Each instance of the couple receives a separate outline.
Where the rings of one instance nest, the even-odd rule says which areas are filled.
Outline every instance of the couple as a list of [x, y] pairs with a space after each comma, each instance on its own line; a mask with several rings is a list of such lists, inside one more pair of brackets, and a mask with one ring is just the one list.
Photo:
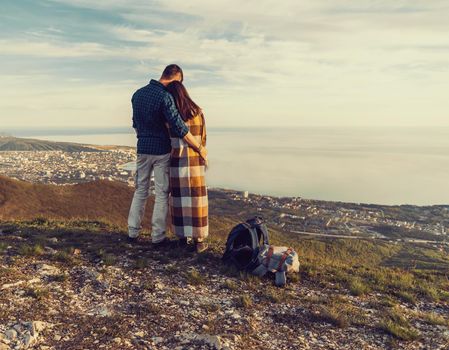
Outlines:
[[172, 64], [165, 68], [159, 81], [151, 80], [149, 84], [136, 91], [132, 97], [133, 117], [133, 126], [137, 134], [137, 164], [134, 195], [128, 217], [128, 236], [131, 241], [136, 240], [139, 234], [147, 200], [149, 195], [151, 174], [154, 170], [155, 200], [152, 218], [152, 244], [159, 247], [166, 246], [169, 241], [166, 235], [168, 210], [170, 206], [170, 221], [172, 230], [179, 239], [179, 245], [188, 247], [191, 242], [198, 253], [207, 249], [207, 244], [204, 242], [208, 235], [208, 200], [205, 179], [205, 168], [207, 164], [206, 135], [205, 121], [201, 108], [192, 100], [183, 84], [183, 71], [178, 65]]

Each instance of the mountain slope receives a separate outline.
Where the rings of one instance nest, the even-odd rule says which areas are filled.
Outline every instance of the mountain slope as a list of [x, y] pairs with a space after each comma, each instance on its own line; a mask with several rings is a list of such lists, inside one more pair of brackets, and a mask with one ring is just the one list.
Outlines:
[[77, 152], [101, 152], [97, 149], [92, 147], [85, 146], [80, 144], [63, 142], [57, 142], [41, 140], [24, 138], [19, 138], [8, 136], [4, 137], [0, 137], [0, 151], [54, 151]]
[[[146, 232], [136, 244], [126, 244], [126, 220], [133, 189], [121, 183], [101, 181], [69, 186], [37, 185], [0, 177], [0, 349], [25, 348], [25, 342], [37, 349], [93, 349], [100, 343], [103, 349], [268, 349], [346, 349], [356, 347], [362, 349], [445, 349], [449, 342], [449, 304], [448, 257], [440, 252], [403, 243], [394, 244], [370, 240], [330, 239], [303, 237], [270, 225], [271, 243], [278, 245], [290, 245], [300, 253], [301, 274], [290, 275], [287, 288], [274, 288], [272, 275], [259, 279], [224, 266], [220, 259], [228, 232], [237, 222], [257, 212], [252, 204], [234, 202], [225, 192], [210, 191], [210, 250], [200, 256], [173, 245], [162, 251], [152, 247]], [[410, 266], [409, 256], [442, 268], [422, 270]], [[391, 262], [405, 261], [405, 268], [384, 266], [385, 261]], [[152, 205], [150, 197], [144, 225], [148, 229]]]
[[[102, 220], [117, 225], [126, 225], [127, 216], [133, 193], [133, 189], [120, 182], [98, 181], [67, 186], [57, 186], [37, 184], [33, 184], [0, 176], [0, 220], [9, 220], [16, 219], [27, 220], [42, 216], [51, 219], [71, 219]], [[147, 225], [153, 205], [151, 198], [148, 202], [145, 225]]]

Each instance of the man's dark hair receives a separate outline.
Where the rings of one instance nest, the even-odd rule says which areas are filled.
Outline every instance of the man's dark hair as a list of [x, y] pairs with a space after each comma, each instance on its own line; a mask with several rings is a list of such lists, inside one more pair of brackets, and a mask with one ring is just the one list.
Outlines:
[[162, 78], [168, 80], [173, 79], [176, 74], [177, 76], [178, 72], [181, 76], [181, 83], [183, 80], [183, 72], [181, 68], [178, 65], [174, 64], [169, 64], [164, 70], [162, 74]]

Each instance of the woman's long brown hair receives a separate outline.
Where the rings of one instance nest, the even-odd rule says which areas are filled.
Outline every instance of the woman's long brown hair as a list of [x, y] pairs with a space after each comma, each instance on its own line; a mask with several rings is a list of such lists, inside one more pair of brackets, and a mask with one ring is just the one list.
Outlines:
[[200, 107], [191, 99], [186, 89], [182, 83], [178, 81], [173, 81], [166, 86], [167, 90], [173, 97], [178, 110], [180, 114], [184, 121], [194, 118], [195, 116], [202, 115], [202, 111]]

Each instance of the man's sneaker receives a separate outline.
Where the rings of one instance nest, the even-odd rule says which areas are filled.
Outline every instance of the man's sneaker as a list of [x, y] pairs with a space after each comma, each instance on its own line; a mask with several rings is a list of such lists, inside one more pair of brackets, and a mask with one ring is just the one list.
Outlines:
[[152, 243], [152, 247], [156, 249], [163, 248], [164, 248], [170, 245], [170, 241], [166, 236], [164, 239], [159, 242], [155, 243]]
[[126, 241], [129, 243], [137, 243], [138, 241], [138, 236], [135, 237], [127, 236]]

